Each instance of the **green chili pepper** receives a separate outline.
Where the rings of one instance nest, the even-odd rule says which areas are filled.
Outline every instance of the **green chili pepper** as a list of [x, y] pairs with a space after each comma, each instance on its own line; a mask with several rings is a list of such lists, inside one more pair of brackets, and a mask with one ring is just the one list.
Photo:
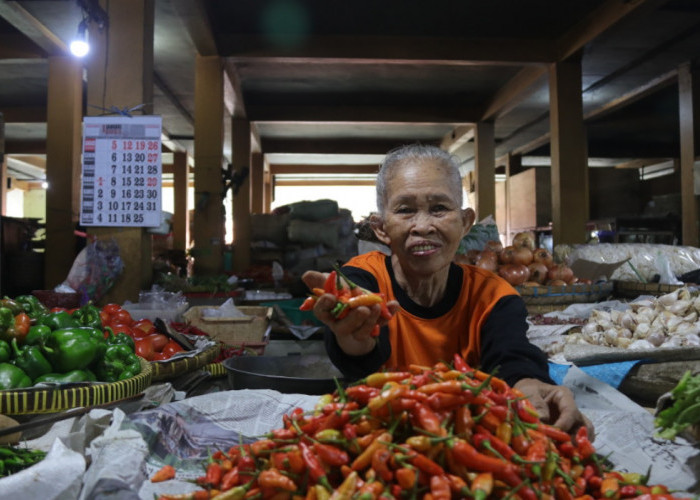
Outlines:
[[124, 345], [129, 346], [133, 353], [135, 347], [135, 343], [134, 339], [125, 333], [121, 332], [115, 335], [110, 327], [105, 327], [106, 336], [106, 343], [109, 345]]
[[101, 332], [91, 328], [78, 327], [74, 328], [65, 328], [52, 331], [45, 344], [42, 348], [55, 371], [63, 373], [76, 369], [81, 370], [86, 368], [104, 354], [106, 346]]
[[100, 314], [100, 309], [89, 303], [73, 312], [72, 317], [78, 322], [80, 326], [84, 326], [99, 329], [103, 329], [102, 320]]
[[55, 330], [76, 327], [80, 326], [76, 320], [66, 311], [57, 311], [59, 312], [50, 313], [43, 316], [38, 320], [38, 324], [48, 326], [51, 330]]
[[12, 389], [28, 387], [32, 386], [32, 381], [28, 375], [20, 368], [10, 363], [0, 363], [0, 390]]
[[10, 346], [6, 341], [2, 340], [0, 340], [0, 362], [4, 362], [8, 361], [11, 357], [11, 351], [12, 353]]
[[26, 313], [32, 318], [38, 318], [49, 313], [49, 309], [34, 295], [21, 295], [16, 297], [15, 296], [15, 301], [23, 308], [25, 313]]
[[89, 370], [72, 370], [65, 373], [47, 373], [35, 379], [35, 384], [44, 382], [47, 383], [63, 383], [86, 382], [96, 381], [95, 375]]
[[25, 345], [43, 345], [51, 334], [51, 330], [48, 326], [44, 325], [35, 325], [30, 327], [29, 331], [25, 339]]
[[140, 359], [128, 345], [117, 345], [109, 345], [102, 359], [97, 362], [96, 368], [96, 373], [99, 380], [109, 382], [130, 378], [141, 372]]
[[47, 360], [38, 346], [25, 346], [20, 349], [16, 339], [12, 339], [12, 346], [14, 353], [14, 358], [13, 363], [20, 368], [33, 380], [40, 376], [50, 372], [53, 370], [52, 366]]

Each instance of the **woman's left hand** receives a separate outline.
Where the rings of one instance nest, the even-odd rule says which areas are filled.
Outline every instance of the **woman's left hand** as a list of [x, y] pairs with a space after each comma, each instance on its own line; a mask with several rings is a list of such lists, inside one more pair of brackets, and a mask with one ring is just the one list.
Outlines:
[[577, 407], [572, 391], [565, 386], [553, 385], [531, 378], [526, 378], [518, 381], [514, 386], [528, 398], [539, 414], [542, 421], [560, 428], [565, 431], [573, 433], [582, 425], [586, 426], [590, 440], [594, 441], [594, 427], [592, 423]]

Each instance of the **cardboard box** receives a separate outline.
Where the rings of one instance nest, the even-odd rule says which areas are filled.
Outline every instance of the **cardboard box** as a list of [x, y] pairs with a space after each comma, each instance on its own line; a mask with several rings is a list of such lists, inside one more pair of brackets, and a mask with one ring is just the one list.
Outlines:
[[237, 309], [246, 315], [242, 317], [209, 317], [203, 316], [203, 309], [213, 308], [210, 306], [193, 306], [183, 316], [187, 322], [210, 335], [213, 339], [221, 341], [231, 346], [263, 342], [268, 338], [271, 326], [272, 308], [259, 306], [237, 306]]

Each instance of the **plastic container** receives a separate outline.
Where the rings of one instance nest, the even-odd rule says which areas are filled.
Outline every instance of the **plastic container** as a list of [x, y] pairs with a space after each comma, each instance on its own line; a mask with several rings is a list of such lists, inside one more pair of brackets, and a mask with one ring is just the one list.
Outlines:
[[182, 316], [189, 307], [189, 303], [184, 303], [175, 309], [152, 309], [138, 303], [121, 305], [123, 309], [129, 312], [134, 320], [147, 319], [154, 321], [159, 318], [166, 322], [178, 322], [182, 321]]

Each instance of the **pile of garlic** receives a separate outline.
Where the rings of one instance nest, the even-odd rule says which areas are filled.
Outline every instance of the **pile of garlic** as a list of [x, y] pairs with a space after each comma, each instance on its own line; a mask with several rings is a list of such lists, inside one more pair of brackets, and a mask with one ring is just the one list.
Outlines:
[[612, 310], [593, 310], [587, 322], [582, 326], [580, 331], [566, 336], [565, 344], [589, 344], [638, 350], [646, 350], [658, 348], [700, 347], [700, 295], [683, 287], [673, 292], [650, 300], [644, 299], [630, 303], [630, 308], [624, 311]]

